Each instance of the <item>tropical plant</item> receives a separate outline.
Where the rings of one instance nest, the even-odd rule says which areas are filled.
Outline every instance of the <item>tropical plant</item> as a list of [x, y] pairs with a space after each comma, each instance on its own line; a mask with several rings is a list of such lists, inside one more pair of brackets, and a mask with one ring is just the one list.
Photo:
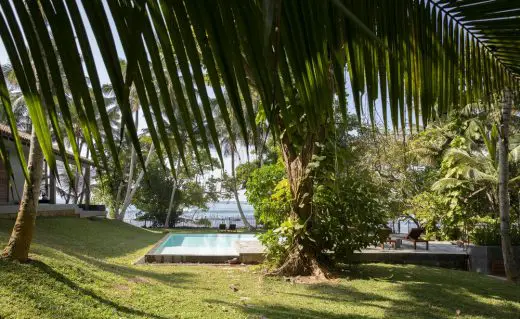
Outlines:
[[[491, 219], [481, 223], [472, 231], [471, 235], [471, 239], [474, 244], [484, 246], [501, 246], [501, 239], [500, 222], [495, 219]], [[511, 239], [512, 245], [516, 246], [520, 246], [520, 226], [512, 226], [510, 230], [511, 234]]]
[[264, 165], [254, 170], [248, 178], [245, 194], [248, 202], [253, 206], [255, 218], [258, 222], [268, 229], [273, 229], [279, 226], [289, 215], [291, 207], [291, 200], [292, 196], [290, 190], [283, 163], [280, 159], [276, 164]]

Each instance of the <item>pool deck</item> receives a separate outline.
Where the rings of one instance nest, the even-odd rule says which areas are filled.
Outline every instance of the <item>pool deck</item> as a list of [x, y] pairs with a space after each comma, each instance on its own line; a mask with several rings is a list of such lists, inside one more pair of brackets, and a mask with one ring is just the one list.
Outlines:
[[[406, 240], [402, 240], [401, 247], [396, 249], [387, 243], [383, 250], [381, 246], [375, 247], [373, 246], [354, 253], [350, 260], [355, 263], [379, 263], [402, 264], [416, 264], [458, 269], [468, 270], [468, 255], [465, 249], [449, 242], [441, 241], [429, 241], [429, 250], [425, 250], [426, 246], [425, 243], [417, 243], [417, 249], [413, 249], [413, 243]], [[233, 260], [246, 264], [255, 264], [263, 261], [265, 254], [265, 249], [259, 241], [245, 240], [236, 240], [233, 252], [226, 254], [201, 255], [199, 252], [170, 254], [161, 253], [160, 248], [161, 244], [167, 239], [168, 235], [162, 239], [145, 255], [144, 259], [146, 263], [200, 263], [219, 264], [226, 263]], [[403, 234], [392, 235], [392, 239], [403, 239]]]
[[[467, 251], [463, 248], [446, 241], [429, 241], [429, 250], [425, 249], [425, 243], [417, 243], [417, 249], [413, 249], [413, 243], [404, 239], [400, 248], [394, 249], [390, 244], [386, 244], [383, 250], [381, 246], [375, 247], [369, 247], [353, 254], [353, 261], [359, 263], [373, 263], [410, 264], [415, 264], [467, 270], [468, 268], [468, 256]], [[392, 239], [402, 239], [403, 237], [399, 235], [396, 236], [392, 235]]]

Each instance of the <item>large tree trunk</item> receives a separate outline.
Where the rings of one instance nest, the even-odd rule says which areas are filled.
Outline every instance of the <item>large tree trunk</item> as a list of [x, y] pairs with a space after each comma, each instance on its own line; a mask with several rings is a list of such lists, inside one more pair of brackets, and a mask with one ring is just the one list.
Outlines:
[[[305, 226], [305, 230], [309, 235], [312, 231], [312, 213], [313, 180], [307, 169], [313, 155], [317, 154], [318, 150], [315, 143], [323, 140], [323, 131], [316, 134], [309, 133], [304, 144], [298, 154], [294, 151], [293, 146], [287, 138], [282, 138], [281, 147], [293, 199], [291, 206], [291, 219]], [[277, 274], [290, 276], [303, 275], [310, 275], [322, 278], [326, 277], [327, 273], [322, 264], [318, 261], [319, 247], [307, 236], [298, 236], [289, 252], [288, 256], [283, 265], [273, 273]]]
[[24, 189], [16, 221], [9, 241], [2, 254], [2, 257], [19, 261], [24, 262], [28, 260], [29, 249], [32, 241], [35, 224], [42, 174], [44, 159], [42, 151], [38, 142], [34, 128], [32, 128], [28, 166], [29, 174], [29, 180], [25, 182]]
[[245, 227], [246, 227], [250, 230], [254, 229], [253, 228], [251, 224], [248, 221], [245, 215], [244, 215], [242, 207], [240, 203], [237, 186], [236, 180], [235, 163], [235, 154], [233, 146], [231, 148], [231, 170], [233, 182], [233, 191], [239, 213], [243, 223]]
[[510, 90], [506, 88], [503, 92], [502, 108], [502, 112], [500, 124], [499, 154], [499, 195], [500, 225], [502, 251], [506, 275], [509, 281], [519, 281], [519, 272], [514, 259], [514, 255], [511, 242], [510, 229], [510, 202], [508, 190], [509, 172], [508, 162], [509, 146], [508, 142], [509, 134], [509, 124], [511, 115], [512, 103], [512, 96]]

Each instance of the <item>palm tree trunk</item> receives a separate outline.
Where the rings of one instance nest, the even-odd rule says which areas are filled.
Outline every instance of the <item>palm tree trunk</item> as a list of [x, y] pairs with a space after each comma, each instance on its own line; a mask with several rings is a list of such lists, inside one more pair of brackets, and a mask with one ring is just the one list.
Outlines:
[[[83, 204], [84, 196], [88, 187], [90, 187], [90, 185], [87, 185], [85, 180], [84, 178], [87, 174], [87, 170], [89, 170], [91, 168], [87, 165], [86, 164], [82, 177], [83, 177], [82, 179], [83, 183], [82, 184], [79, 202], [80, 205]], [[89, 158], [90, 151], [87, 147], [86, 158]]]
[[[120, 219], [123, 220], [127, 210], [137, 190], [143, 179], [145, 174], [145, 170], [141, 170], [136, 180], [131, 189], [131, 191], [125, 199], [123, 206], [120, 212]], [[154, 146], [152, 142], [145, 163], [145, 168], [149, 166], [148, 165], [151, 159], [151, 157], [154, 151]]]
[[507, 278], [511, 281], [518, 281], [520, 275], [515, 262], [510, 233], [510, 203], [508, 189], [509, 173], [508, 160], [509, 146], [508, 142], [509, 136], [509, 124], [511, 115], [512, 103], [512, 96], [510, 90], [506, 88], [503, 92], [502, 108], [502, 112], [500, 124], [499, 154], [499, 188], [498, 193], [499, 197], [500, 225], [502, 252], [504, 261], [504, 265]]
[[177, 186], [177, 181], [175, 178], [170, 199], [168, 210], [165, 222], [165, 228], [170, 228], [171, 219], [172, 213], [174, 206], [174, 199], [176, 194]]
[[[178, 183], [178, 179], [174, 177], [174, 184], [173, 186], [170, 200], [167, 214], [165, 222], [165, 228], [169, 228], [170, 226], [172, 213], [174, 205], [174, 200], [176, 193]], [[177, 161], [175, 171], [178, 172], [180, 165], [181, 157], [180, 159], [180, 155]]]
[[248, 221], [245, 215], [244, 215], [242, 207], [240, 203], [237, 187], [236, 182], [235, 161], [235, 155], [234, 148], [232, 145], [231, 150], [231, 170], [233, 182], [233, 191], [237, 206], [240, 216], [245, 227], [246, 227], [250, 230], [254, 229], [253, 228], [251, 224]]
[[[75, 175], [74, 179], [75, 177], [73, 188], [74, 195], [73, 200], [73, 204], [78, 204], [79, 194], [79, 181], [81, 169], [81, 167], [76, 167]], [[77, 139], [76, 143], [81, 146], [79, 146], [79, 154], [81, 154], [83, 146], [83, 141], [82, 143], [80, 137], [77, 137]]]
[[28, 166], [29, 174], [29, 180], [25, 182], [24, 189], [17, 217], [10, 239], [1, 256], [5, 258], [26, 262], [28, 259], [29, 248], [32, 241], [35, 224], [42, 174], [44, 159], [34, 128], [32, 128]]
[[[126, 190], [125, 195], [123, 202], [123, 208], [124, 206], [126, 201], [129, 197], [132, 189], [135, 169], [137, 158], [136, 150], [135, 149], [133, 145], [131, 145], [131, 156], [129, 172]], [[117, 213], [116, 217], [119, 221], [124, 219], [125, 211], [121, 210]], [[138, 127], [138, 109], [136, 109], [135, 114], [135, 126]]]
[[[126, 191], [123, 203], [123, 207], [126, 200], [130, 195], [132, 188], [136, 163], [136, 152], [134, 147], [132, 146], [131, 156], [130, 167], [128, 178]], [[118, 213], [117, 217], [120, 221], [124, 219], [124, 211], [122, 210]]]

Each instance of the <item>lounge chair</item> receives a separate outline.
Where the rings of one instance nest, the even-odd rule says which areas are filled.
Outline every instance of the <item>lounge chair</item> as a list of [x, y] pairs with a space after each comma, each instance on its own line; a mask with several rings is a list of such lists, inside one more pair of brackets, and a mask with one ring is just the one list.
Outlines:
[[393, 230], [387, 227], [385, 227], [378, 230], [378, 235], [381, 245], [381, 247], [384, 251], [384, 247], [385, 243], [390, 243], [395, 250], [396, 247], [396, 240], [391, 238], [390, 236]]
[[420, 237], [424, 230], [421, 228], [412, 228], [409, 232], [405, 239], [413, 242], [414, 244], [414, 248], [416, 251], [416, 245], [418, 242], [422, 242], [426, 243], [426, 250], [429, 250], [429, 241], [424, 239], [421, 239]]
[[228, 230], [231, 231], [235, 231], [235, 232], [237, 231], [236, 224], [230, 224]]
[[226, 224], [219, 224], [219, 231], [226, 231]]

